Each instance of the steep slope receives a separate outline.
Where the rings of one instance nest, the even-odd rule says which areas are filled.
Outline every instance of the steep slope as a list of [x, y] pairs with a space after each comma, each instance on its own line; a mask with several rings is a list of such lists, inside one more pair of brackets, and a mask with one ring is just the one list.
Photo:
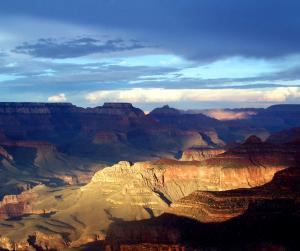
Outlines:
[[89, 160], [71, 156], [58, 152], [55, 146], [47, 142], [35, 141], [18, 141], [7, 140], [3, 141], [0, 141], [0, 182], [1, 180], [0, 193], [1, 197], [6, 194], [13, 194], [30, 188], [38, 184], [58, 185], [69, 184], [81, 184], [89, 182], [94, 173], [102, 168], [105, 164], [98, 163], [96, 164]]

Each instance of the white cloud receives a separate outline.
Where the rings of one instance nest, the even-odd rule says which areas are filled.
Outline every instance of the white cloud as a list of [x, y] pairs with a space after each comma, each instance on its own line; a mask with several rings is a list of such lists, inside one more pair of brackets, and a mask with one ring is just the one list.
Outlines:
[[141, 103], [153, 103], [176, 102], [184, 101], [201, 102], [261, 102], [272, 103], [283, 102], [291, 98], [300, 98], [300, 87], [278, 87], [280, 88], [268, 89], [174, 89], [152, 88], [136, 88], [124, 90], [112, 90], [96, 91], [88, 93], [85, 98], [88, 102], [93, 103], [103, 102], [107, 101]]
[[48, 97], [48, 102], [65, 102], [67, 99], [65, 94], [63, 93], [59, 93], [59, 94]]
[[283, 102], [287, 100], [289, 98], [299, 98], [300, 96], [300, 88], [298, 87], [278, 87], [280, 88], [276, 88], [264, 94], [263, 99], [267, 102]]

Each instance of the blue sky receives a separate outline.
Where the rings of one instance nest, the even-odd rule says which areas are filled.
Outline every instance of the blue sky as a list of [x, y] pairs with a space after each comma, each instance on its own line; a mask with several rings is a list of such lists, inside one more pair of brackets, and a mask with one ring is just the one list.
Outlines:
[[224, 1], [212, 0], [154, 0], [150, 1], [130, 0], [21, 0], [2, 0], [0, 4], [0, 101], [11, 101], [70, 102], [83, 106], [95, 106], [107, 101], [130, 102], [146, 110], [165, 104], [180, 108], [264, 107], [278, 103], [300, 103], [300, 17], [298, 13], [300, 2], [295, 0], [228, 0]]

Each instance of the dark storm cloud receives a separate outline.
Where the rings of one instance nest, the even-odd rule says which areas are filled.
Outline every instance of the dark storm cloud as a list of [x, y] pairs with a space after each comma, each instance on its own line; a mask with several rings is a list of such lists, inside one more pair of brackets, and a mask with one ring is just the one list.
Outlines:
[[[228, 0], [224, 1], [216, 0], [153, 0], [149, 1], [133, 0], [88, 0], [67, 0], [63, 1], [59, 0], [44, 1], [34, 0], [21, 1], [12, 0], [0, 2], [0, 14], [13, 14], [40, 17], [96, 27], [103, 27], [133, 32], [142, 37], [160, 43], [163, 47], [192, 59], [208, 61], [235, 55], [241, 55], [249, 57], [257, 57], [270, 58], [299, 53], [300, 49], [300, 0]], [[38, 48], [38, 52], [50, 56], [51, 52], [45, 52], [45, 48]], [[65, 56], [58, 48], [54, 53]]]
[[144, 48], [147, 47], [138, 41], [133, 40], [127, 41], [120, 39], [112, 39], [104, 41], [89, 37], [80, 37], [82, 38], [77, 38], [66, 41], [59, 41], [56, 39], [46, 38], [48, 39], [40, 39], [33, 43], [25, 42], [21, 45], [17, 46], [13, 51], [17, 53], [21, 53], [30, 55], [35, 57], [52, 58], [70, 58], [83, 56], [95, 53], [104, 53], [117, 52]]

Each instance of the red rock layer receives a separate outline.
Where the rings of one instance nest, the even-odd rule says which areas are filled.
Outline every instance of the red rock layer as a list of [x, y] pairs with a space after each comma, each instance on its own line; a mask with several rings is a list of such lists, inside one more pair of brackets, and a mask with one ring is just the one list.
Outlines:
[[29, 192], [24, 192], [19, 195], [6, 195], [0, 203], [0, 220], [6, 219], [9, 218], [21, 216], [25, 214], [29, 214], [32, 213], [32, 209], [30, 205], [30, 201], [34, 199], [37, 196], [33, 193]]
[[300, 209], [300, 168], [289, 168], [276, 174], [272, 182], [257, 188], [249, 189], [243, 189], [218, 192], [196, 191], [189, 195], [172, 204], [168, 212], [174, 214], [191, 218], [204, 222], [222, 222], [235, 217], [242, 215], [247, 211], [248, 213], [256, 207], [261, 207], [266, 211], [261, 211], [255, 212], [263, 214], [267, 212], [276, 213], [284, 212], [286, 210], [290, 207]]

